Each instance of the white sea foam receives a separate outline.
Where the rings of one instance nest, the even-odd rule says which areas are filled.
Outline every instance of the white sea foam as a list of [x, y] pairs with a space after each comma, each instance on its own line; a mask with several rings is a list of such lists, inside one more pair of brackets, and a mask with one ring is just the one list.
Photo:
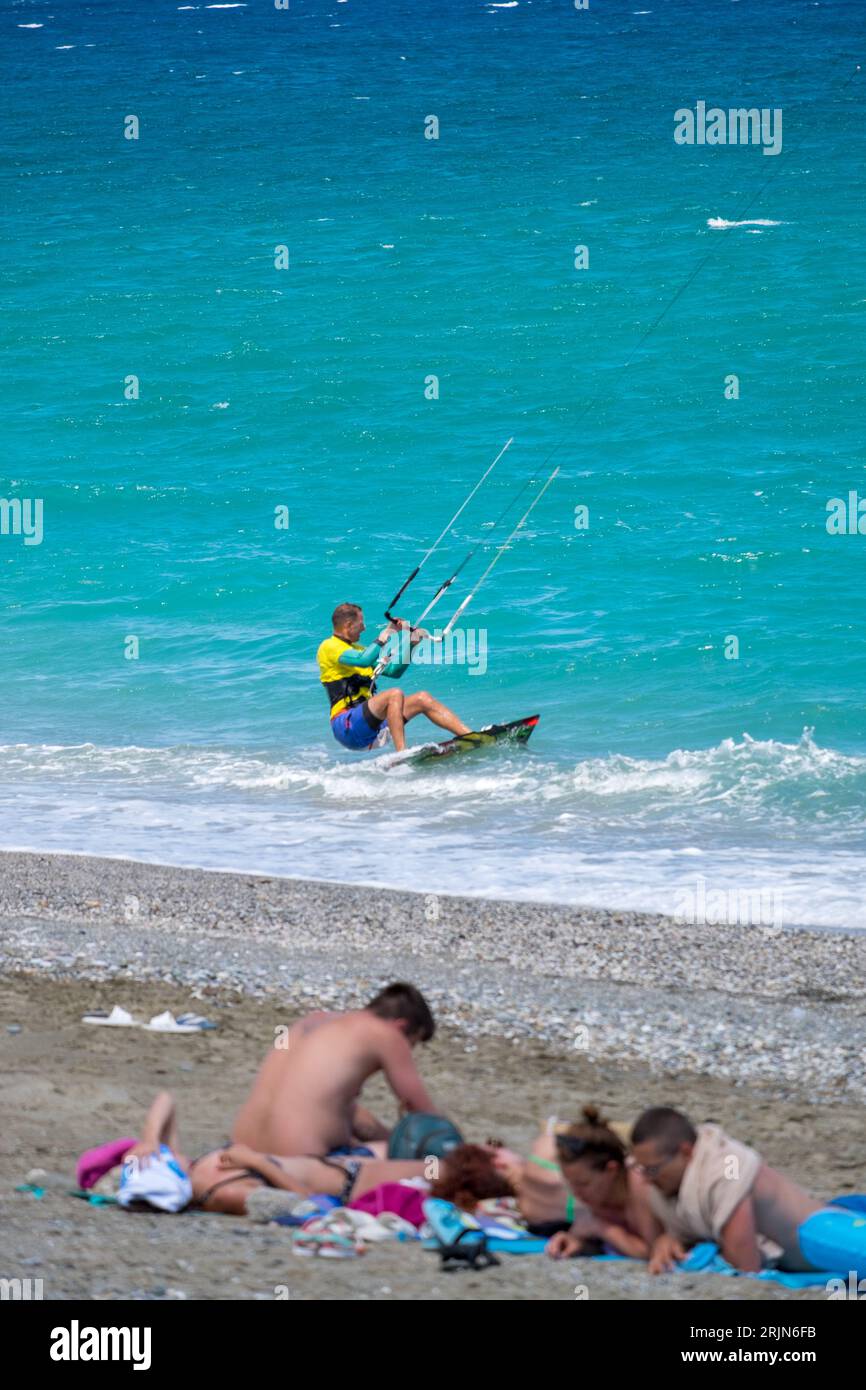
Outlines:
[[747, 219], [739, 221], [731, 221], [717, 217], [712, 217], [707, 219], [707, 226], [714, 229], [728, 229], [741, 227], [762, 226], [777, 226], [784, 225], [782, 222], [769, 219]]
[[864, 926], [863, 883], [866, 876], [866, 759], [817, 745], [808, 730], [797, 744], [741, 737], [704, 749], [678, 749], [657, 760], [620, 755], [557, 764], [526, 750], [505, 750], [440, 764], [393, 766], [394, 754], [355, 757], [318, 748], [293, 752], [185, 746], [168, 748], [32, 745], [0, 746], [0, 846], [85, 852], [209, 867], [411, 887], [421, 890], [571, 902], [669, 912], [698, 867], [711, 891], [760, 888], [783, 893], [785, 922], [840, 927]]

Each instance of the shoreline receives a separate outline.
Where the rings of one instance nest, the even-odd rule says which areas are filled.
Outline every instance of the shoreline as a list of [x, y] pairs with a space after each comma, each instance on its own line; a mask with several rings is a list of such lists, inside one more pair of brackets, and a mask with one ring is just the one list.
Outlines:
[[665, 922], [675, 929], [697, 931], [769, 931], [773, 933], [831, 935], [866, 940], [866, 919], [863, 927], [841, 926], [801, 923], [761, 923], [685, 922], [667, 913], [586, 903], [556, 902], [544, 899], [487, 895], [395, 887], [377, 880], [364, 881], [320, 878], [255, 869], [174, 863], [158, 860], [141, 859], [128, 855], [93, 854], [83, 850], [60, 850], [25, 847], [0, 847], [0, 917], [4, 912], [3, 871], [6, 864], [17, 860], [86, 861], [90, 864], [123, 865], [148, 870], [298, 885], [337, 891], [353, 891], [425, 899], [431, 896], [464, 904], [488, 904], [494, 907], [509, 907], [579, 915], [583, 918], [593, 914], [604, 920], [659, 924]]
[[344, 886], [329, 882], [156, 865], [131, 860], [0, 851], [0, 970], [106, 982], [164, 978], [199, 995], [219, 986], [256, 999], [276, 993], [302, 1007], [311, 1000], [333, 1008], [360, 1003], [385, 977], [409, 977], [426, 990], [441, 1021], [469, 1037], [507, 1037], [516, 1043], [535, 1041], [561, 1055], [582, 1052], [591, 1059], [639, 1063], [669, 1077], [683, 1070], [823, 1102], [829, 1095], [866, 1103], [866, 1054], [862, 1002], [866, 989], [866, 937], [775, 927], [694, 927], [649, 914]]
[[239, 879], [256, 879], [370, 892], [404, 894], [415, 897], [435, 896], [444, 899], [518, 906], [556, 911], [598, 914], [601, 918], [666, 921], [679, 928], [692, 929], [752, 931], [764, 927], [787, 933], [809, 933], [866, 939], [866, 915], [863, 926], [835, 925], [801, 922], [687, 922], [662, 911], [529, 897], [492, 896], [485, 893], [457, 893], [450, 890], [397, 887], [377, 879], [359, 880], [318, 878], [305, 874], [278, 873], [270, 870], [141, 859], [131, 855], [94, 854], [86, 850], [36, 848], [27, 846], [0, 847], [0, 862], [12, 857], [65, 860], [79, 859], [209, 875], [221, 875]]

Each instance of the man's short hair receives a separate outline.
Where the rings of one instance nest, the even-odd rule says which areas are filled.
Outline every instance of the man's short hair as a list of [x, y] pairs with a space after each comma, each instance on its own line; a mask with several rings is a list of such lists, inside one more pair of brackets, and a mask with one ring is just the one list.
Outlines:
[[431, 1040], [435, 1031], [435, 1022], [431, 1011], [421, 992], [413, 985], [403, 982], [393, 982], [383, 989], [365, 1006], [367, 1010], [380, 1018], [388, 1020], [405, 1020], [407, 1024], [407, 1034], [425, 1042]]
[[346, 602], [338, 605], [333, 612], [332, 617], [332, 624], [335, 629], [342, 626], [346, 623], [360, 614], [362, 610], [360, 606], [356, 604]]
[[641, 1114], [632, 1131], [631, 1142], [633, 1146], [649, 1141], [653, 1142], [660, 1148], [673, 1152], [683, 1143], [694, 1144], [697, 1139], [697, 1132], [687, 1117], [680, 1112], [670, 1107], [655, 1107], [647, 1110]]

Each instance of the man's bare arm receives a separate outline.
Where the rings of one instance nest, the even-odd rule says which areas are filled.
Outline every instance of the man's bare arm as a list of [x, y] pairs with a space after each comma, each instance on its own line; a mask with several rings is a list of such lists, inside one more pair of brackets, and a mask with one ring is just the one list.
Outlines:
[[391, 1088], [399, 1103], [405, 1110], [435, 1113], [435, 1106], [416, 1068], [411, 1048], [403, 1035], [392, 1028], [388, 1028], [383, 1034], [379, 1052], [382, 1069]]
[[368, 1142], [387, 1140], [390, 1134], [390, 1129], [368, 1110], [360, 1105], [356, 1105], [352, 1125], [353, 1134], [357, 1139]]
[[755, 1224], [753, 1203], [751, 1197], [747, 1197], [737, 1208], [721, 1232], [721, 1254], [728, 1263], [741, 1270], [751, 1272], [760, 1271], [762, 1263]]

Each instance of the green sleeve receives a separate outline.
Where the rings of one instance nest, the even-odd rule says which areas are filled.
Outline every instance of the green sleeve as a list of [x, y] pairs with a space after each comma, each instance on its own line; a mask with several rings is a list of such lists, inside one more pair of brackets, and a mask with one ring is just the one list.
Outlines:
[[[380, 674], [388, 678], [395, 679], [402, 677], [410, 663], [391, 660], [389, 659], [388, 663], [384, 666]], [[385, 645], [384, 652], [390, 657], [393, 649], [399, 655], [401, 643], [401, 636], [395, 633], [391, 635]]]
[[355, 668], [365, 668], [374, 666], [381, 656], [382, 652], [378, 642], [374, 640], [364, 651], [358, 651], [353, 648], [342, 653], [338, 660], [338, 664]]
[[[390, 637], [382, 648], [376, 640], [372, 643], [362, 652], [353, 649], [342, 653], [339, 658], [338, 664], [355, 668], [361, 668], [374, 667], [391, 644], [392, 639]], [[379, 674], [393, 679], [401, 677], [408, 668], [409, 663], [402, 663], [389, 661]]]

